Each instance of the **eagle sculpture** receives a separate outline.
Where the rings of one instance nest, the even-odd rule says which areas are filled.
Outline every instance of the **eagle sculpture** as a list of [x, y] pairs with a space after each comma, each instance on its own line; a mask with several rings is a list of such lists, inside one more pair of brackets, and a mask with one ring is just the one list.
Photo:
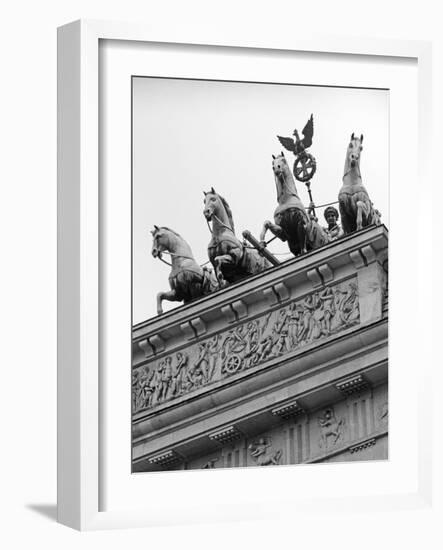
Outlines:
[[293, 152], [296, 156], [300, 155], [308, 148], [312, 145], [313, 132], [314, 132], [313, 116], [312, 113], [305, 126], [302, 131], [303, 139], [300, 139], [297, 129], [294, 130], [293, 134], [296, 139], [295, 141], [290, 137], [277, 136], [281, 144], [289, 151]]

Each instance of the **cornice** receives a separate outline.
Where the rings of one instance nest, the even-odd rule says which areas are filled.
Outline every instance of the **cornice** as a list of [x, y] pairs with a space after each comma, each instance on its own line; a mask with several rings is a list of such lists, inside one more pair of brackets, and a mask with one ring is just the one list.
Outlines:
[[148, 339], [147, 345], [152, 347], [154, 352], [162, 351], [164, 343], [162, 334], [180, 331], [185, 338], [194, 337], [196, 326], [198, 334], [204, 334], [208, 323], [213, 318], [224, 318], [227, 325], [246, 316], [248, 301], [263, 302], [268, 305], [277, 306], [290, 297], [290, 290], [308, 284], [312, 290], [333, 280], [335, 271], [354, 262], [353, 272], [359, 267], [355, 262], [361, 261], [363, 265], [368, 255], [357, 251], [365, 250], [370, 252], [370, 257], [386, 249], [388, 241], [388, 230], [382, 225], [377, 227], [373, 226], [336, 241], [303, 256], [286, 261], [279, 266], [273, 267], [265, 271], [189, 304], [181, 306], [170, 311], [137, 324], [133, 328], [133, 342], [138, 344]]
[[342, 399], [343, 395], [335, 385], [344, 378], [362, 374], [376, 386], [386, 380], [387, 372], [387, 321], [383, 320], [375, 326], [365, 328], [366, 336], [348, 335], [345, 342], [331, 342], [321, 350], [317, 349], [298, 358], [263, 372], [253, 375], [248, 379], [232, 381], [223, 388], [217, 388], [205, 394], [197, 395], [185, 402], [167, 405], [162, 409], [138, 419], [133, 425], [134, 458], [143, 456], [145, 447], [150, 452], [161, 452], [170, 446], [172, 441], [179, 443], [190, 438], [204, 437], [205, 429], [215, 433], [224, 426], [237, 425], [246, 419], [267, 416], [269, 422], [276, 422], [280, 420], [274, 412], [296, 403], [301, 409], [308, 410], [312, 408], [311, 402], [318, 402], [319, 396], [327, 402]]
[[[329, 364], [339, 361], [345, 361], [348, 355], [354, 356], [362, 353], [365, 349], [374, 346], [387, 346], [388, 320], [383, 320], [368, 326], [357, 326], [325, 339], [321, 342], [315, 342], [302, 348], [293, 351], [282, 357], [274, 358], [263, 364], [218, 381], [175, 399], [161, 404], [151, 409], [146, 409], [133, 415], [133, 424], [152, 418], [162, 417], [175, 410], [179, 410], [178, 417], [185, 417], [195, 409], [194, 403], [200, 399], [205, 397], [213, 401], [212, 394], [218, 394], [217, 405], [221, 398], [221, 391], [233, 388], [231, 393], [238, 393], [234, 386], [242, 382], [251, 385], [252, 381], [256, 384], [259, 379], [266, 379], [266, 385], [270, 384], [273, 378], [281, 380], [302, 372], [309, 372], [312, 367], [318, 367], [323, 364]], [[285, 368], [285, 365], [293, 365], [298, 364], [297, 370]], [[267, 374], [274, 370], [275, 374]], [[188, 413], [187, 403], [190, 409]]]

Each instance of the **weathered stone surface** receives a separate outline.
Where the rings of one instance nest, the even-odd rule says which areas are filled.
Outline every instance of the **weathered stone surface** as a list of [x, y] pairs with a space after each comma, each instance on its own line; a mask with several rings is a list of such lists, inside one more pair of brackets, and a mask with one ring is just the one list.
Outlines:
[[[248, 437], [235, 428], [222, 430], [216, 444], [216, 449], [207, 454], [188, 458], [185, 462], [186, 469], [203, 468], [223, 468], [227, 467], [307, 463], [313, 462], [382, 459], [387, 459], [387, 426], [380, 416], [380, 412], [387, 397], [387, 387], [385, 383], [376, 387], [368, 402], [362, 396], [356, 401], [356, 405], [350, 408], [344, 399], [330, 405], [282, 420], [280, 424], [267, 430]], [[163, 464], [162, 469], [177, 468], [177, 461]], [[358, 418], [358, 429], [353, 428], [355, 414]], [[141, 470], [149, 468], [142, 461], [139, 465]]]
[[[134, 412], [152, 407], [164, 402], [192, 392], [202, 387], [264, 363], [271, 359], [283, 356], [295, 349], [338, 333], [359, 323], [359, 306], [356, 282], [352, 279], [310, 294], [301, 299], [288, 303], [286, 307], [270, 310], [266, 315], [253, 319], [198, 343], [183, 348], [177, 353], [150, 363], [133, 371], [133, 398]], [[180, 325], [188, 340], [193, 340], [196, 335], [190, 323]]]
[[313, 252], [158, 317], [135, 326], [133, 333], [133, 471], [253, 466], [380, 459], [387, 458], [388, 403], [387, 380], [387, 241], [386, 229], [382, 226], [369, 228], [343, 238]]

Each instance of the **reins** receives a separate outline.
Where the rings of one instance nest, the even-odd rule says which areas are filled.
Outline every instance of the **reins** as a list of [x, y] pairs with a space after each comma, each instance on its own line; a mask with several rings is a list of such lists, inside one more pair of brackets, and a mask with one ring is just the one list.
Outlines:
[[[195, 261], [195, 259], [191, 257], [183, 255], [172, 253], [167, 251], [163, 251], [159, 253], [161, 254], [161, 255], [157, 256], [162, 262], [171, 267], [172, 267], [172, 264], [163, 259], [161, 256], [163, 254], [166, 254], [170, 256], [170, 257], [174, 257], [188, 259], [194, 261]], [[198, 264], [201, 267], [203, 267], [209, 263], [210, 263], [209, 259], [206, 263]]]
[[[223, 223], [215, 214], [211, 214], [222, 226], [231, 231], [235, 234], [232, 228]], [[211, 234], [215, 234], [214, 233], [212, 229], [208, 220], [206, 219], [209, 230]], [[267, 245], [275, 239], [278, 237], [274, 236], [270, 240], [266, 241], [266, 245]], [[246, 248], [252, 249], [256, 250], [256, 248], [252, 246], [246, 245], [242, 245]], [[224, 241], [218, 241], [217, 245], [218, 244]]]
[[[172, 268], [172, 264], [162, 258], [162, 254], [168, 254], [171, 258], [174, 257], [188, 259], [194, 261], [196, 260], [191, 257], [179, 254], [172, 253], [167, 251], [163, 251], [156, 257], [162, 262]], [[233, 232], [234, 236], [236, 236], [232, 228], [226, 224], [216, 215], [212, 213], [212, 217], [223, 227]], [[316, 206], [316, 208], [320, 208], [333, 205], [338, 203], [340, 201], [332, 201], [334, 202], [327, 203], [320, 205]], [[208, 219], [206, 219], [209, 231], [213, 236], [214, 232]], [[278, 237], [277, 236], [273, 236], [272, 238], [265, 242], [266, 247]], [[242, 243], [242, 247], [254, 250], [258, 250], [253, 246], [247, 245]], [[209, 260], [205, 262], [197, 265], [202, 268], [211, 262]], [[289, 254], [285, 252], [286, 253], [272, 253], [276, 256], [283, 256]], [[311, 207], [305, 207], [306, 211]], [[224, 241], [220, 241], [216, 244], [218, 244]], [[298, 198], [300, 198], [296, 195], [293, 195]], [[343, 177], [348, 173], [347, 171]]]

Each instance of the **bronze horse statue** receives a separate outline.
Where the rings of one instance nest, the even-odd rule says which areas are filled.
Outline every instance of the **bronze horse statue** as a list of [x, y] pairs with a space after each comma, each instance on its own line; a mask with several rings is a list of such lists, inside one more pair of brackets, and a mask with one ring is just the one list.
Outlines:
[[372, 224], [380, 225], [380, 213], [375, 209], [366, 189], [363, 185], [360, 168], [360, 162], [363, 138], [362, 134], [359, 139], [352, 133], [350, 142], [347, 148], [344, 168], [343, 183], [338, 196], [342, 227], [345, 234], [361, 229]]
[[315, 217], [308, 214], [297, 192], [294, 178], [282, 151], [276, 158], [273, 154], [272, 166], [276, 185], [278, 206], [274, 212], [274, 223], [265, 220], [260, 237], [261, 244], [265, 247], [265, 237], [268, 229], [281, 240], [288, 243], [290, 250], [295, 257], [329, 243], [329, 238], [326, 232], [317, 222]]
[[204, 192], [204, 215], [208, 223], [213, 222], [210, 228], [212, 235], [208, 248], [209, 259], [214, 267], [216, 276], [221, 288], [231, 283], [235, 283], [247, 276], [261, 272], [272, 265], [255, 249], [250, 248], [236, 237], [232, 212], [226, 200], [212, 188], [209, 192]]
[[162, 300], [175, 301], [183, 301], [185, 304], [195, 299], [208, 294], [218, 289], [218, 285], [212, 270], [200, 266], [195, 260], [190, 246], [180, 235], [173, 230], [167, 227], [159, 227], [155, 225], [152, 234], [153, 238], [152, 253], [153, 257], [161, 259], [164, 252], [168, 253], [171, 258], [171, 270], [169, 276], [170, 291], [160, 292], [157, 295], [157, 310], [158, 314], [163, 313], [162, 304]]

